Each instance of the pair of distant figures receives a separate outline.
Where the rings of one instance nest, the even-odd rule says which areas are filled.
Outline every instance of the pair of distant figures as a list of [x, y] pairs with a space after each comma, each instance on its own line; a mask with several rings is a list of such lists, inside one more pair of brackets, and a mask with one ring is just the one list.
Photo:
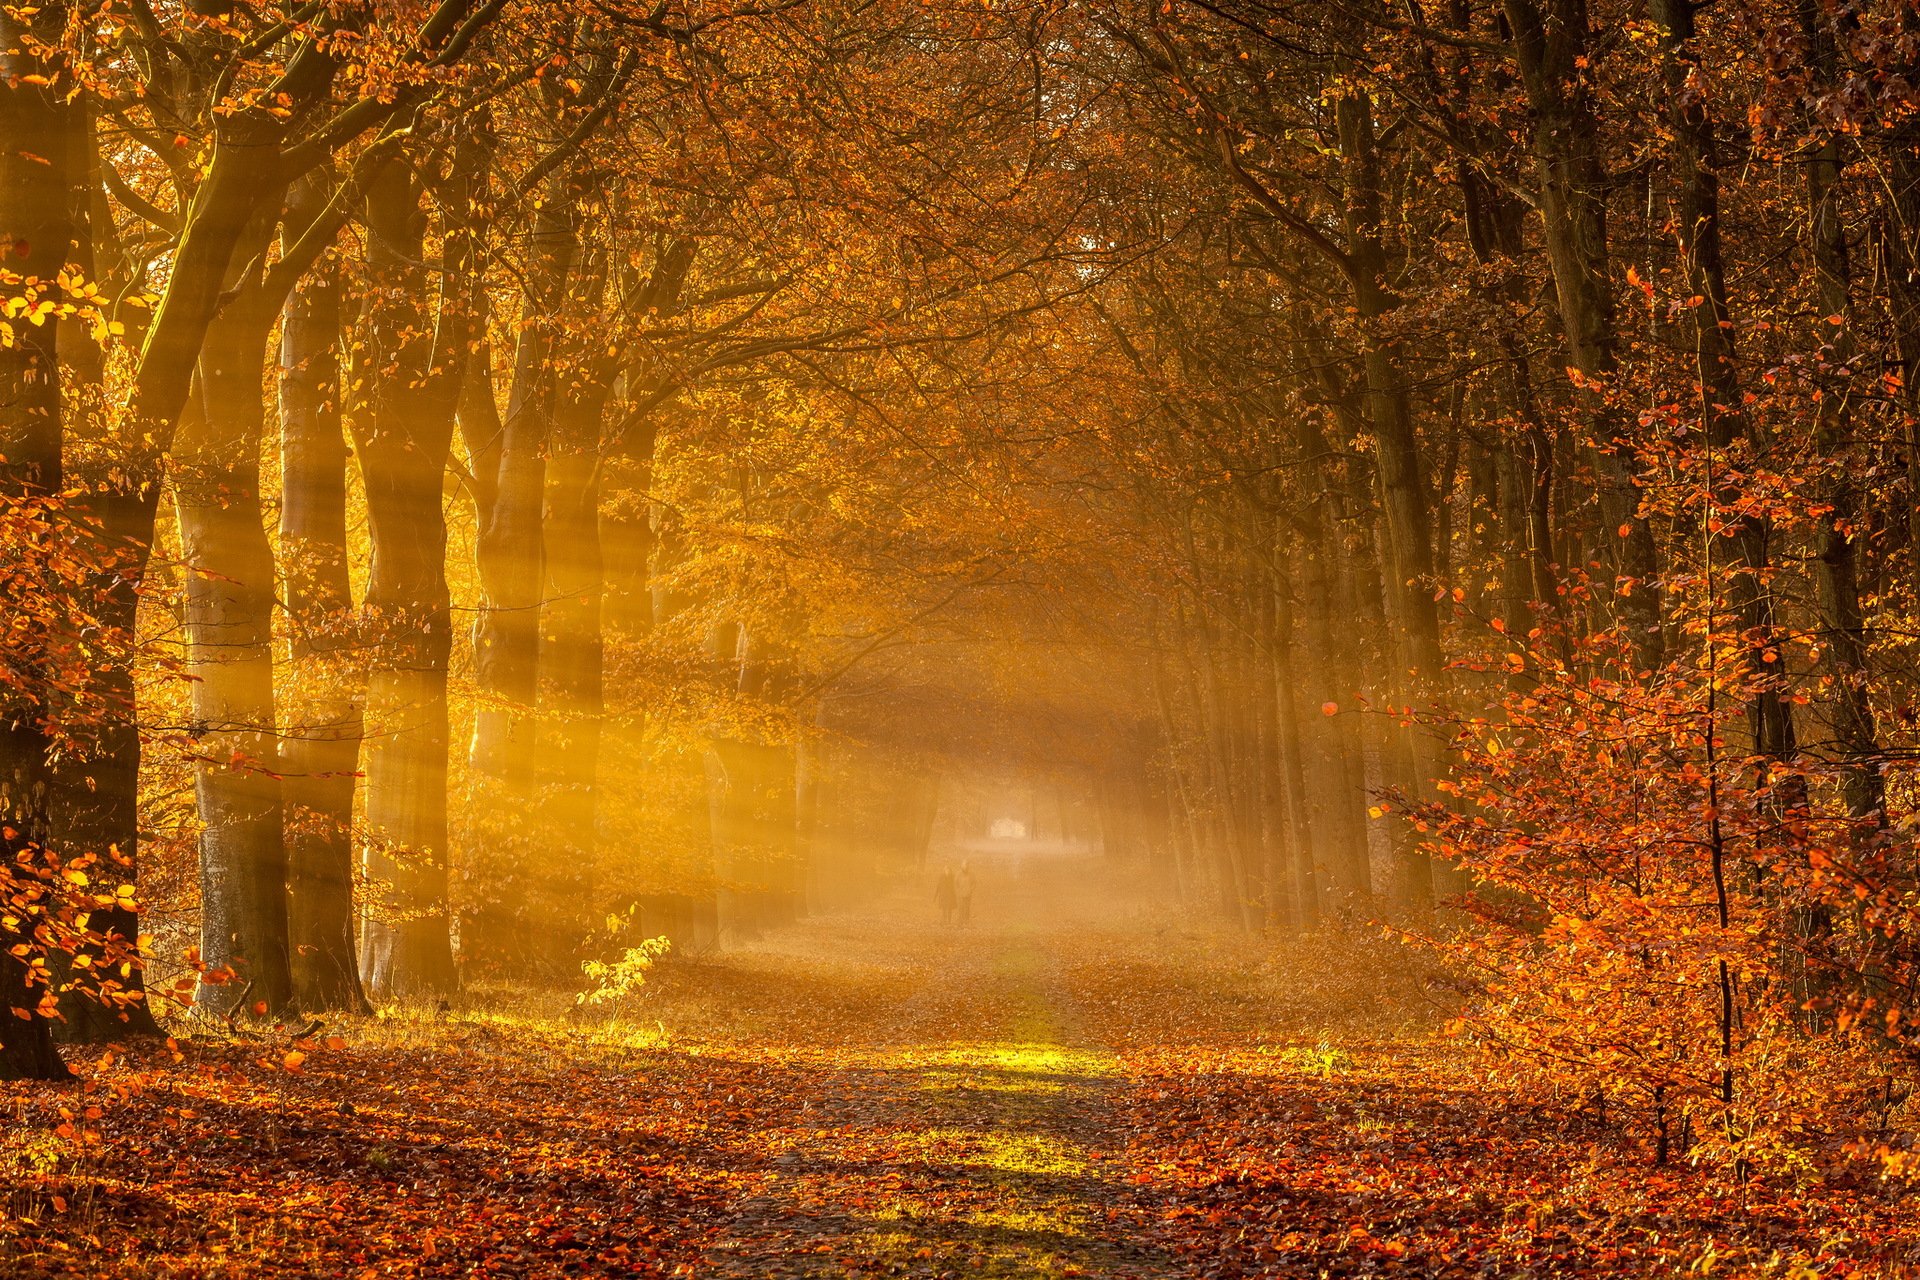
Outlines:
[[966, 927], [970, 922], [974, 888], [974, 880], [969, 864], [963, 863], [957, 875], [951, 867], [943, 869], [935, 891], [935, 900], [941, 912], [943, 925]]

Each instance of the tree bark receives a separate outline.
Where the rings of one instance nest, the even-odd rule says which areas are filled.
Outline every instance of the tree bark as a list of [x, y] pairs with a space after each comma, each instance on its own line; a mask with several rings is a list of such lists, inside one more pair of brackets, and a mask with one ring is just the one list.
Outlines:
[[[44, 973], [29, 962], [45, 957], [45, 918], [54, 881], [47, 865], [49, 768], [52, 739], [44, 670], [34, 671], [35, 655], [28, 654], [18, 674], [20, 687], [0, 707], [0, 896], [0, 1079], [61, 1079], [69, 1075], [53, 1042]], [[66, 97], [64, 68], [44, 64], [26, 41], [58, 47], [68, 15], [66, 3], [49, 3], [35, 11], [0, 9], [0, 151], [0, 242], [14, 255], [9, 267], [23, 278], [21, 291], [49, 289], [66, 263], [73, 232], [70, 192], [74, 109]], [[61, 383], [57, 325], [15, 322], [13, 340], [0, 346], [0, 499], [19, 500], [55, 494], [63, 487]]]
[[1739, 485], [1726, 479], [1745, 465], [1727, 454], [1736, 445], [1759, 447], [1743, 405], [1721, 234], [1717, 144], [1700, 88], [1692, 83], [1695, 0], [1651, 0], [1649, 14], [1668, 31], [1663, 65], [1669, 125], [1673, 135], [1674, 212], [1691, 291], [1700, 301], [1692, 308], [1696, 381], [1704, 443], [1717, 464], [1710, 481], [1715, 509], [1709, 511], [1709, 544], [1715, 570], [1726, 575], [1726, 591], [1742, 629], [1750, 685], [1745, 705], [1757, 756], [1786, 761], [1796, 753], [1796, 735], [1781, 673], [1785, 665], [1770, 577], [1771, 521], [1746, 511], [1732, 516], [1743, 504]]
[[[341, 409], [340, 359], [342, 292], [338, 259], [329, 253], [291, 294], [283, 312], [279, 381], [281, 493], [280, 548], [291, 659], [282, 747], [289, 892], [289, 940], [295, 1001], [302, 1009], [360, 1011], [366, 1008], [355, 945], [352, 828], [364, 691], [353, 610], [347, 523], [347, 451]], [[291, 235], [311, 225], [326, 192], [316, 180], [305, 180], [298, 187], [286, 222]]]
[[1305, 932], [1317, 927], [1321, 917], [1320, 886], [1314, 856], [1316, 834], [1308, 794], [1301, 701], [1302, 680], [1295, 643], [1296, 615], [1291, 564], [1295, 548], [1285, 544], [1275, 548], [1275, 569], [1271, 586], [1274, 602], [1274, 616], [1270, 656], [1276, 705], [1274, 723], [1277, 736], [1277, 760], [1288, 854], [1287, 869], [1291, 875], [1296, 927]]
[[230, 302], [207, 328], [196, 382], [197, 400], [184, 417], [176, 438], [171, 480], [183, 551], [185, 578], [184, 625], [195, 734], [195, 782], [200, 820], [201, 958], [208, 971], [231, 979], [200, 984], [199, 1003], [211, 1013], [225, 1013], [241, 997], [283, 1014], [292, 1000], [287, 924], [287, 876], [273, 673], [272, 614], [275, 601], [274, 561], [262, 518], [259, 465], [265, 414], [261, 386], [269, 335], [279, 300], [265, 295], [257, 263], [271, 237], [279, 200], [266, 201], [235, 256], [252, 260], [244, 276], [229, 283]]
[[[135, 635], [129, 626], [101, 628], [102, 645], [93, 648], [91, 696], [99, 710], [77, 739], [60, 752], [50, 772], [48, 825], [54, 851], [64, 858], [86, 853], [99, 858], [94, 876], [104, 890], [138, 886], [136, 813], [123, 798], [135, 795], [137, 779], [123, 774], [137, 765], [139, 753], [132, 670]], [[115, 893], [113, 906], [94, 909], [91, 926], [105, 939], [105, 951], [124, 954], [116, 999], [104, 1002], [79, 989], [63, 993], [55, 1038], [69, 1043], [98, 1044], [133, 1036], [162, 1035], [146, 996], [143, 966], [137, 961], [141, 929], [137, 910]], [[78, 154], [71, 165], [71, 206], [76, 232], [71, 257], [85, 279], [102, 281], [108, 293], [119, 283], [100, 270], [101, 245], [113, 249], [115, 232], [100, 178], [97, 130], [82, 97], [71, 137]], [[68, 441], [89, 442], [103, 437], [107, 421], [107, 355], [103, 343], [91, 333], [92, 317], [78, 316], [60, 323], [59, 350], [70, 417], [64, 434]], [[93, 585], [108, 585], [126, 567], [110, 548], [105, 548]]]
[[[1336, 104], [1345, 186], [1344, 221], [1356, 309], [1363, 331], [1363, 364], [1374, 449], [1374, 474], [1380, 509], [1380, 552], [1388, 621], [1397, 651], [1389, 683], [1406, 711], [1445, 701], [1448, 681], [1440, 645], [1438, 613], [1433, 595], [1434, 555], [1428, 481], [1397, 346], [1379, 333], [1380, 322], [1400, 305], [1387, 280], [1387, 255], [1381, 237], [1383, 193], [1369, 100], [1348, 92]], [[1435, 866], [1404, 832], [1398, 855], [1402, 864], [1396, 887], [1401, 907], [1417, 913], [1430, 909], [1436, 895], [1459, 891], [1459, 876], [1452, 868]], [[1400, 729], [1406, 743], [1393, 755], [1403, 766], [1394, 783], [1416, 803], [1428, 799], [1445, 766], [1442, 751], [1432, 735], [1415, 725]]]
[[583, 905], [590, 898], [598, 849], [598, 776], [604, 707], [602, 626], [605, 583], [600, 524], [602, 424], [609, 396], [611, 368], [595, 355], [577, 363], [558, 388], [552, 453], [546, 471], [544, 523], [547, 537], [545, 588], [540, 609], [540, 711], [542, 740], [542, 823], [548, 844], [558, 856], [558, 875], [544, 887], [548, 907], [540, 924], [558, 941], [577, 935]]
[[[1860, 528], [1866, 514], [1854, 467], [1843, 462], [1835, 471], [1815, 564], [1823, 617], [1822, 640], [1830, 675], [1829, 694], [1834, 737], [1842, 755], [1842, 796], [1850, 815], [1870, 830], [1885, 826], [1885, 781], [1874, 713], [1866, 691], [1870, 669], [1868, 637], [1860, 585]], [[1845, 369], [1854, 356], [1850, 254], [1840, 205], [1843, 156], [1841, 138], [1829, 135], [1814, 150], [1805, 167], [1810, 243], [1821, 316], [1838, 318], [1822, 361], [1835, 370]], [[1847, 394], [1838, 386], [1826, 388], [1819, 404], [1816, 439], [1823, 455], [1846, 458], [1850, 450]], [[1825, 82], [1836, 78], [1837, 52], [1816, 0], [1800, 0], [1801, 23], [1812, 63]]]
[[367, 202], [370, 290], [361, 341], [368, 401], [352, 423], [366, 488], [373, 552], [364, 616], [371, 665], [366, 706], [367, 739], [363, 755], [367, 844], [364, 862], [369, 879], [392, 887], [388, 909], [368, 913], [361, 936], [361, 967], [369, 993], [379, 999], [451, 995], [457, 984], [450, 937], [448, 811], [450, 601], [445, 572], [447, 533], [443, 505], [443, 482], [464, 366], [475, 339], [469, 284], [472, 210], [465, 192], [450, 195], [436, 317], [430, 313], [431, 286], [423, 266], [424, 224], [419, 190], [410, 174], [397, 168], [382, 174]]
[[1606, 202], [1610, 184], [1599, 148], [1601, 136], [1588, 91], [1589, 20], [1585, 0], [1504, 0], [1504, 11], [1530, 109], [1531, 143], [1538, 180], [1537, 201], [1570, 366], [1580, 375], [1575, 395], [1585, 411], [1601, 482], [1608, 545], [1619, 588], [1625, 591], [1619, 611], [1629, 624], [1640, 663], [1649, 668], [1659, 663], [1664, 648], [1656, 582], [1660, 566], [1651, 528], [1641, 513], [1628, 422], [1606, 402], [1604, 389], [1617, 371], [1615, 313], [1609, 274], [1610, 256]]
[[577, 250], [576, 234], [564, 199], [551, 195], [540, 207], [530, 245], [530, 260], [505, 420], [491, 415], [491, 385], [482, 390], [485, 367], [475, 364], [468, 400], [475, 412], [460, 415], [476, 475], [484, 471], [475, 554], [482, 595], [474, 626], [474, 667], [479, 703], [471, 749], [472, 767], [485, 784], [504, 784], [496, 792], [509, 806], [532, 796], [544, 548], [543, 507], [547, 458], [555, 407], [555, 325], [561, 322], [561, 301]]

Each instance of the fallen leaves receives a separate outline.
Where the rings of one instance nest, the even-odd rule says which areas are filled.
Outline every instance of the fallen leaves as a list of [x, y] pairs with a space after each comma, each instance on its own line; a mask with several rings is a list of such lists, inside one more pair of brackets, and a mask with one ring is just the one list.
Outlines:
[[1422, 980], [1386, 945], [1332, 932], [1297, 950], [1179, 929], [1089, 925], [947, 934], [840, 922], [723, 960], [662, 966], [646, 1014], [676, 1028], [673, 1039], [625, 1040], [618, 1024], [541, 1018], [525, 1007], [358, 1022], [260, 1061], [258, 1047], [188, 1040], [100, 1059], [82, 1086], [27, 1086], [18, 1096], [20, 1124], [0, 1137], [0, 1175], [12, 1192], [0, 1228], [0, 1274], [19, 1279], [182, 1276], [569, 1277], [706, 1276], [1489, 1276], [1872, 1273], [1906, 1265], [1920, 1238], [1898, 1200], [1871, 1187], [1747, 1185], [1735, 1192], [1691, 1169], [1654, 1170], [1599, 1122], [1537, 1115], [1486, 1083], [1464, 1051], [1409, 1025]]

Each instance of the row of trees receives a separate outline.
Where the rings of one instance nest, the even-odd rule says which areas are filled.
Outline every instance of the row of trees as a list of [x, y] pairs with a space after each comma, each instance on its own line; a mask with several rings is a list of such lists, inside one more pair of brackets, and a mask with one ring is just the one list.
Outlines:
[[849, 887], [874, 846], [910, 856], [926, 836], [930, 759], [1024, 757], [1089, 780], [1110, 851], [1148, 859], [1245, 928], [1311, 930], [1336, 917], [1389, 916], [1450, 952], [1471, 995], [1469, 1025], [1527, 1081], [1642, 1118], [1659, 1155], [1895, 1148], [1909, 1075], [1911, 642], [1920, 597], [1915, 398], [1919, 15], [1899, 0], [1637, 7], [1540, 0], [1442, 6], [1072, 3], [542, 7], [441, 3], [51, 4], [5, 20], [7, 320], [4, 458], [27, 633], [9, 654], [10, 987], [30, 1016], [4, 1046], [10, 1072], [53, 1070], [52, 1031], [106, 1036], [142, 1013], [135, 851], [173, 867], [170, 788], [190, 769], [202, 1004], [323, 1008], [450, 989], [458, 968], [559, 969], [600, 907], [641, 903], [636, 927], [708, 943]]
[[1526, 1084], [1637, 1122], [1654, 1155], [1753, 1163], [1875, 1151], [1899, 1167], [1912, 1069], [1911, 621], [1917, 607], [1913, 340], [1916, 13], [1905, 3], [1617, 6], [1520, 0], [1422, 10], [1375, 5], [1104, 7], [1090, 19], [1084, 73], [1114, 87], [1170, 184], [1130, 213], [1167, 224], [1166, 249], [1104, 296], [1099, 314], [1153, 410], [1116, 453], [1137, 486], [1121, 505], [1156, 558], [1147, 610], [1175, 850], [1247, 925], [1305, 926], [1369, 892], [1450, 955], [1470, 996], [1464, 1025]]
[[[196, 1003], [213, 1013], [365, 1008], [367, 998], [444, 995], [469, 971], [570, 969], [597, 906], [645, 899], [690, 942], [795, 909], [800, 838], [853, 842], [907, 822], [868, 776], [898, 767], [859, 752], [833, 813], [820, 707], [837, 682], [962, 594], [1032, 534], [973, 531], [959, 471], [923, 473], [919, 431], [978, 376], [950, 353], [1005, 339], [992, 326], [1097, 280], [1111, 254], [1069, 234], [1088, 194], [1058, 181], [1055, 139], [1035, 129], [1033, 85], [1008, 74], [1032, 42], [1024, 21], [904, 6], [553, 10], [448, 0], [432, 4], [49, 4], [4, 20], [8, 274], [6, 460], [22, 618], [9, 657], [7, 987], [20, 1024], [0, 1044], [7, 1074], [58, 1074], [55, 1036], [95, 1040], [152, 1027], [150, 978], [185, 940], [148, 935], [189, 916]], [[175, 793], [191, 781], [191, 822], [172, 824]], [[602, 866], [603, 831], [625, 858]], [[893, 395], [897, 416], [859, 411]]]

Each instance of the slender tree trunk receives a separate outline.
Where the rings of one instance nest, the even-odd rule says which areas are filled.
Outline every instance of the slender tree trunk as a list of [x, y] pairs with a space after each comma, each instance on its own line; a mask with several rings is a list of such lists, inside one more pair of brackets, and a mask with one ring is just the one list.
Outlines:
[[1750, 513], [1737, 514], [1744, 494], [1724, 477], [1743, 466], [1726, 455], [1736, 441], [1758, 450], [1759, 445], [1744, 409], [1721, 239], [1718, 162], [1713, 122], [1689, 81], [1693, 62], [1694, 0], [1652, 0], [1649, 13], [1668, 30], [1665, 75], [1676, 187], [1674, 218], [1686, 259], [1688, 282], [1702, 302], [1693, 308], [1697, 389], [1705, 444], [1717, 457], [1713, 520], [1720, 530], [1710, 533], [1716, 567], [1727, 575], [1727, 592], [1746, 639], [1745, 659], [1750, 680], [1747, 708], [1756, 754], [1775, 760], [1789, 760], [1796, 752], [1795, 731], [1781, 673], [1784, 659], [1770, 578], [1770, 521]]
[[[1351, 620], [1346, 551], [1341, 544], [1339, 508], [1331, 493], [1337, 486], [1330, 472], [1323, 479], [1324, 492], [1298, 512], [1302, 601], [1301, 620], [1307, 651], [1301, 666], [1309, 726], [1303, 731], [1309, 811], [1306, 824], [1313, 837], [1305, 860], [1326, 891], [1365, 899], [1371, 892], [1364, 783], [1359, 770], [1358, 708], [1353, 701], [1359, 689], [1358, 670], [1345, 668], [1339, 655], [1352, 656], [1352, 636], [1342, 634], [1342, 620]], [[1326, 457], [1331, 449], [1325, 435], [1307, 414], [1297, 418], [1298, 449], [1306, 457]]]
[[1252, 932], [1256, 923], [1244, 831], [1237, 822], [1232, 757], [1233, 746], [1229, 712], [1220, 676], [1214, 625], [1209, 618], [1194, 628], [1202, 651], [1196, 656], [1187, 652], [1187, 678], [1197, 703], [1199, 751], [1205, 766], [1205, 815], [1212, 828], [1212, 855], [1216, 867], [1222, 913], [1240, 928]]
[[560, 302], [578, 249], [571, 214], [556, 184], [535, 215], [505, 418], [496, 413], [491, 373], [481, 360], [469, 369], [459, 417], [474, 471], [478, 528], [474, 556], [482, 593], [472, 632], [477, 702], [469, 755], [475, 787], [469, 804], [475, 872], [463, 919], [463, 943], [468, 955], [522, 969], [549, 959], [558, 924], [548, 914], [557, 902], [579, 903], [579, 895], [553, 879], [573, 863], [540, 825], [524, 819], [538, 807], [539, 754], [536, 750], [546, 549], [544, 497], [555, 412], [556, 330], [565, 323]]
[[[1369, 416], [1374, 442], [1374, 473], [1381, 514], [1381, 565], [1391, 635], [1398, 648], [1391, 675], [1398, 699], [1411, 709], [1446, 700], [1447, 675], [1441, 653], [1438, 614], [1433, 595], [1434, 556], [1429, 490], [1408, 392], [1395, 346], [1372, 331], [1399, 303], [1387, 285], [1387, 256], [1380, 236], [1384, 202], [1369, 101], [1350, 92], [1336, 104], [1346, 185], [1345, 221], [1348, 250], [1354, 264], [1354, 299], [1362, 325], [1368, 330], [1363, 356]], [[1399, 896], [1403, 907], [1418, 913], [1430, 909], [1436, 894], [1458, 891], [1458, 875], [1450, 868], [1434, 866], [1406, 832], [1400, 842]], [[1431, 734], [1415, 726], [1401, 731], [1407, 742], [1394, 756], [1403, 770], [1394, 780], [1416, 803], [1431, 797], [1433, 782], [1445, 772], [1441, 750]]]
[[[1829, 666], [1831, 715], [1835, 739], [1843, 754], [1842, 794], [1850, 815], [1874, 830], [1885, 825], [1885, 783], [1874, 713], [1866, 691], [1870, 667], [1867, 630], [1860, 586], [1860, 528], [1865, 514], [1854, 467], [1844, 463], [1835, 470], [1828, 515], [1823, 520], [1816, 565], [1823, 617], [1823, 645]], [[1844, 369], [1854, 356], [1850, 254], [1840, 204], [1843, 158], [1841, 138], [1830, 135], [1810, 155], [1805, 171], [1811, 245], [1821, 316], [1841, 318], [1830, 337], [1824, 363]], [[1850, 451], [1848, 398], [1839, 388], [1829, 388], [1820, 400], [1816, 439], [1823, 455], [1845, 459]], [[1836, 78], [1837, 53], [1815, 0], [1800, 0], [1801, 23], [1813, 64], [1826, 82]]]
[[800, 898], [797, 908], [801, 915], [810, 914], [823, 904], [820, 887], [822, 837], [825, 830], [822, 809], [826, 780], [830, 767], [827, 744], [820, 730], [817, 710], [800, 731], [795, 746], [794, 784], [796, 877]]
[[[1256, 646], [1251, 656], [1253, 669], [1250, 691], [1253, 695], [1250, 713], [1256, 740], [1253, 787], [1258, 809], [1260, 843], [1264, 855], [1265, 927], [1297, 932], [1302, 927], [1304, 912], [1298, 898], [1293, 865], [1297, 852], [1286, 793], [1285, 752], [1280, 721], [1282, 691], [1279, 679], [1278, 599], [1274, 588], [1276, 565], [1256, 561], [1249, 576], [1249, 590], [1255, 594]], [[1264, 532], [1271, 547], [1271, 522]]]
[[1882, 151], [1884, 170], [1888, 174], [1879, 215], [1879, 240], [1888, 268], [1884, 271], [1887, 311], [1902, 377], [1901, 400], [1907, 421], [1906, 442], [1907, 504], [1903, 523], [1907, 546], [1909, 598], [1920, 600], [1920, 373], [1920, 331], [1920, 118], [1905, 116], [1893, 129]]
[[565, 202], [550, 195], [537, 215], [505, 420], [492, 417], [492, 389], [479, 387], [485, 368], [476, 365], [461, 422], [476, 475], [485, 471], [475, 555], [482, 593], [474, 629], [474, 670], [479, 702], [470, 759], [477, 777], [510, 806], [532, 797], [545, 534], [542, 523], [548, 452], [555, 410], [555, 326], [562, 321], [561, 300], [578, 246]]
[[1290, 544], [1276, 547], [1272, 590], [1274, 601], [1274, 622], [1271, 651], [1277, 744], [1277, 766], [1284, 812], [1283, 817], [1297, 926], [1305, 932], [1316, 928], [1321, 918], [1320, 887], [1314, 856], [1316, 832], [1308, 792], [1301, 700], [1303, 682], [1295, 642], [1296, 620], [1291, 563], [1295, 548]]

